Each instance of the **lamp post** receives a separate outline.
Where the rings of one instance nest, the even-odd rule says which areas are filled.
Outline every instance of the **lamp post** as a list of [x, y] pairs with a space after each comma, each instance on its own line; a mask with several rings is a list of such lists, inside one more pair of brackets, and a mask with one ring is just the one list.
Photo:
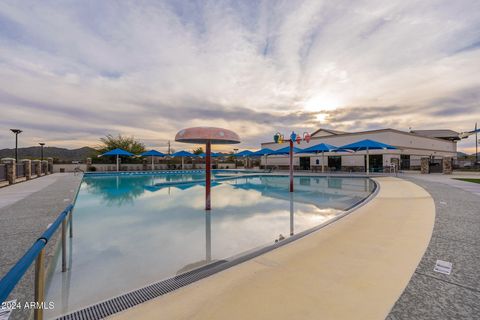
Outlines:
[[478, 136], [478, 131], [477, 122], [475, 125], [475, 134], [476, 148], [476, 152], [475, 157], [476, 161], [475, 162], [475, 166], [478, 165], [478, 141], [479, 143]]
[[237, 160], [236, 156], [235, 156], [239, 149], [237, 148], [232, 149], [234, 150], [234, 159], [235, 169], [237, 169]]
[[19, 134], [23, 131], [19, 129], [10, 129], [15, 135], [15, 159], [17, 163], [18, 161], [18, 134]]
[[45, 143], [42, 142], [38, 144], [41, 146], [41, 161], [43, 161], [44, 157], [44, 147]]

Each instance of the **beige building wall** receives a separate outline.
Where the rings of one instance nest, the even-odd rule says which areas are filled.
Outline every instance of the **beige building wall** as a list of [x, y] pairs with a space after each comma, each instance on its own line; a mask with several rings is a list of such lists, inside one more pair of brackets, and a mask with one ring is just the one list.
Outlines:
[[[308, 144], [303, 140], [299, 146], [296, 142], [295, 146], [303, 149], [323, 142], [329, 144], [336, 146], [340, 146], [366, 139], [374, 140], [388, 144], [397, 147], [399, 150], [370, 150], [368, 154], [384, 154], [383, 158], [384, 166], [389, 166], [393, 158], [400, 159], [400, 155], [410, 155], [411, 166], [419, 166], [421, 157], [432, 156], [437, 158], [448, 157], [456, 158], [457, 148], [456, 142], [441, 139], [424, 137], [413, 134], [392, 129], [384, 129], [365, 132], [340, 134], [335, 136], [328, 132], [320, 131], [314, 136]], [[345, 153], [325, 153], [325, 165], [327, 165], [328, 156], [342, 156], [342, 166], [363, 166], [365, 151], [361, 151], [353, 154]], [[310, 166], [316, 165], [316, 159], [319, 159], [319, 165], [323, 164], [321, 154], [296, 154], [294, 157], [294, 165], [299, 166], [299, 157], [310, 157]], [[288, 156], [268, 156], [268, 165], [288, 165]], [[273, 150], [277, 150], [289, 146], [288, 141], [281, 144], [276, 144], [271, 142], [261, 144], [261, 148], [269, 148]], [[264, 165], [264, 157], [262, 157], [261, 164]]]

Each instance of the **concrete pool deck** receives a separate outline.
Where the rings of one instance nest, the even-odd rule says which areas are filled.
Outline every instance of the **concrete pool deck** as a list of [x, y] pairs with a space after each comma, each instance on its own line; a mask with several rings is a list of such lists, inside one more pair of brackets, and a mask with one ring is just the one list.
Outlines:
[[[449, 176], [439, 175], [412, 175], [403, 177], [426, 189], [433, 197], [436, 207], [436, 219], [433, 234], [428, 248], [406, 289], [391, 311], [387, 319], [392, 320], [415, 319], [480, 319], [480, 277], [479, 273], [480, 253], [480, 184], [455, 180], [451, 178], [465, 178], [466, 174]], [[434, 269], [437, 259], [453, 263], [451, 275], [435, 272]]]
[[432, 197], [422, 188], [411, 182], [391, 177], [374, 178], [380, 185], [379, 193], [375, 198], [347, 216], [319, 231], [263, 255], [150, 301], [112, 316], [112, 319], [229, 319], [385, 319], [409, 282], [429, 243], [435, 220], [435, 206]]
[[[81, 175], [76, 176], [72, 173], [57, 173], [5, 187], [0, 189], [0, 277], [4, 276], [10, 269], [25, 253], [65, 208], [68, 204], [72, 202], [82, 179]], [[34, 263], [10, 295], [8, 299], [17, 299], [18, 302], [33, 301], [34, 287]], [[46, 246], [46, 260], [47, 265], [54, 255], [59, 232], [56, 233]], [[26, 319], [31, 310], [15, 310], [9, 319]]]

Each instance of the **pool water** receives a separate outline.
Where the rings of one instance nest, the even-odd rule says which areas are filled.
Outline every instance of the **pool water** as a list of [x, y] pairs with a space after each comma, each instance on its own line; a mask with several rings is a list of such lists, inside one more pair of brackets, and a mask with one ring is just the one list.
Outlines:
[[85, 176], [77, 198], [73, 215], [73, 237], [69, 244], [69, 272], [61, 273], [61, 261], [58, 261], [48, 289], [47, 300], [55, 302], [55, 309], [46, 312], [47, 318], [53, 318], [202, 266], [271, 244], [277, 239], [310, 229], [325, 222], [350, 208], [371, 194], [374, 184], [367, 178], [307, 177], [295, 177], [295, 193], [288, 193], [288, 176], [239, 176], [212, 182], [212, 211], [204, 211], [205, 185], [197, 181], [205, 177], [201, 174], [190, 174], [148, 175], [101, 175]]

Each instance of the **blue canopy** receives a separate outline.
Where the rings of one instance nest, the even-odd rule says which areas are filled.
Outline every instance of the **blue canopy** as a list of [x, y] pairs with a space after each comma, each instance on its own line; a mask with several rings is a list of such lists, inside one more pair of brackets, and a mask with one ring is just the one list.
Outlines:
[[354, 143], [342, 146], [336, 149], [344, 149], [356, 151], [366, 150], [393, 149], [397, 149], [396, 147], [376, 141], [367, 139], [366, 139]]
[[135, 155], [125, 150], [118, 148], [111, 150], [101, 155], [102, 156], [132, 156]]
[[156, 150], [150, 150], [145, 152], [139, 155], [142, 156], [152, 156], [163, 157], [166, 155]]
[[329, 144], [321, 143], [319, 144], [318, 144], [302, 150], [297, 153], [310, 153], [329, 152], [337, 149], [338, 148], [334, 146]]
[[183, 151], [179, 151], [172, 154], [171, 156], [176, 157], [195, 157], [196, 155], [186, 151], [182, 150]]
[[265, 148], [261, 149], [257, 151], [252, 153], [251, 156], [260, 156], [269, 155], [274, 153], [274, 151], [268, 148]]
[[236, 157], [246, 157], [250, 156], [255, 152], [253, 152], [249, 150], [246, 150], [239, 152], [233, 155]]
[[[219, 153], [211, 152], [211, 157], [219, 157], [226, 156], [225, 154]], [[197, 156], [204, 158], [207, 155], [204, 153], [202, 153]]]
[[[282, 148], [273, 152], [272, 154], [274, 155], [278, 155], [289, 154], [290, 150], [290, 147], [288, 146], [283, 148]], [[303, 150], [302, 149], [294, 147], [293, 148], [293, 152], [296, 153], [298, 153]]]

